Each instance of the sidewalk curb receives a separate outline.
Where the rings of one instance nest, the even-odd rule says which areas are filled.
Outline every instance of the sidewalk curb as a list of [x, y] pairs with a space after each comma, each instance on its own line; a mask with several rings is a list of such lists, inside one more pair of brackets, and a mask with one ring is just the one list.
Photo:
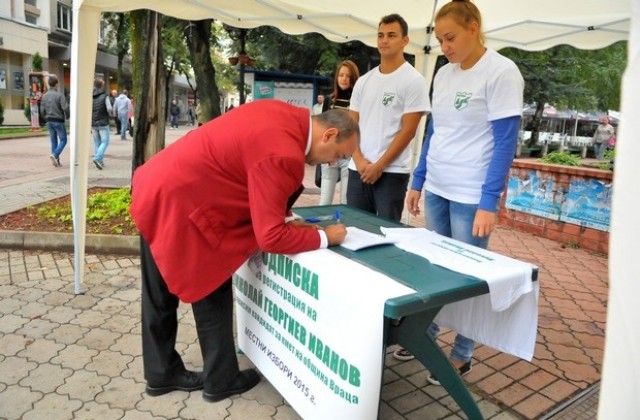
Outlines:
[[[0, 248], [21, 249], [72, 252], [74, 251], [74, 239], [72, 233], [35, 232], [26, 231], [0, 231]], [[136, 255], [139, 251], [139, 236], [92, 234], [87, 234], [85, 242], [85, 250], [90, 253]]]

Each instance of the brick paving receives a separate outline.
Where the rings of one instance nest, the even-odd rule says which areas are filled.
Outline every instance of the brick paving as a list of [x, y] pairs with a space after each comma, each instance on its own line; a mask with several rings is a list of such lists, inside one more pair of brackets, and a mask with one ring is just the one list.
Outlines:
[[[204, 403], [199, 392], [174, 392], [158, 398], [146, 397], [141, 367], [139, 305], [139, 261], [137, 255], [86, 255], [85, 294], [73, 295], [73, 254], [59, 252], [0, 248], [0, 418], [5, 419], [90, 419], [163, 419], [182, 418], [205, 419], [295, 419], [300, 418], [267, 380], [247, 393], [214, 404]], [[473, 371], [464, 378], [486, 419], [596, 418], [598, 386], [602, 368], [608, 287], [607, 256], [585, 250], [568, 248], [559, 243], [499, 226], [489, 242], [493, 251], [536, 264], [540, 269], [539, 327], [534, 359], [528, 362], [481, 345], [475, 347]], [[443, 388], [426, 384], [427, 371], [418, 361], [398, 362], [388, 352], [385, 363], [380, 419], [454, 419], [465, 418]], [[47, 154], [20, 152], [21, 147], [44, 148], [37, 140], [24, 139], [22, 144], [0, 142], [0, 214], [12, 211], [22, 202], [23, 206], [68, 193], [68, 172], [47, 165]], [[106, 154], [112, 156], [110, 174], [90, 170], [90, 185], [117, 184], [128, 180], [130, 142], [121, 144], [116, 140]], [[188, 305], [181, 305], [178, 349], [189, 367], [197, 369], [202, 366], [192, 316]], [[297, 202], [301, 206], [318, 204], [317, 190], [311, 188]], [[446, 353], [451, 346], [454, 334], [447, 331], [439, 337]], [[312, 185], [313, 168], [308, 169], [305, 185]], [[403, 219], [415, 226], [423, 225], [422, 219]], [[239, 356], [242, 367], [252, 365], [244, 356]], [[183, 133], [182, 129], [169, 132], [174, 138]], [[568, 404], [577, 397], [575, 407]], [[42, 144], [49, 140], [37, 138]]]

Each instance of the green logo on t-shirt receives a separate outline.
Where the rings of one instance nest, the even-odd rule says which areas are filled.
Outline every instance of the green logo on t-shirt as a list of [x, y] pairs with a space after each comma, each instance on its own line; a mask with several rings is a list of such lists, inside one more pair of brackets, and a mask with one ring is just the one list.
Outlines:
[[386, 92], [383, 94], [382, 105], [386, 107], [392, 104], [395, 98], [395, 93]]
[[469, 101], [472, 95], [471, 93], [461, 92], [457, 92], [454, 104], [454, 106], [456, 110], [460, 110], [466, 107], [469, 103]]

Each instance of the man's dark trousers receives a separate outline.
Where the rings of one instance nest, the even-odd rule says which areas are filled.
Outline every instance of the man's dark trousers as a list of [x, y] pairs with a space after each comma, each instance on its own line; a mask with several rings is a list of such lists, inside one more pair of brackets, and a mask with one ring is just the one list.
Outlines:
[[[141, 236], [142, 295], [142, 334], [144, 375], [147, 383], [156, 386], [171, 384], [172, 379], [185, 370], [182, 359], [175, 349], [178, 324], [177, 311], [179, 300], [176, 296], [170, 293], [162, 276], [158, 269], [148, 244]], [[233, 335], [233, 299], [231, 278], [226, 283], [204, 298], [192, 304], [193, 313], [204, 365], [203, 372], [204, 391], [210, 393], [218, 392], [227, 388], [235, 379], [239, 372]], [[207, 281], [199, 279], [185, 279], [185, 281]]]
[[384, 172], [374, 184], [366, 184], [361, 181], [359, 172], [354, 170], [349, 169], [349, 178], [347, 186], [347, 204], [360, 209], [398, 222], [401, 220], [407, 188], [410, 176], [409, 174]]

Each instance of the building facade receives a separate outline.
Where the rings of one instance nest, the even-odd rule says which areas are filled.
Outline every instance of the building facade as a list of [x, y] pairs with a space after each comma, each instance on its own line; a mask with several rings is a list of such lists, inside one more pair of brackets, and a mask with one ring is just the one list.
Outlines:
[[[29, 74], [32, 70], [32, 57], [37, 52], [42, 58], [44, 74], [55, 74], [60, 81], [59, 86], [60, 91], [68, 95], [71, 84], [70, 66], [73, 17], [71, 0], [0, 0], [0, 102], [4, 107], [4, 125], [29, 125], [30, 121], [25, 116], [24, 109], [30, 97]], [[109, 29], [107, 24], [103, 20], [99, 37], [96, 41], [97, 54], [95, 72], [106, 80], [109, 90], [122, 90], [117, 84], [117, 57], [108, 50], [106, 35]], [[131, 61], [127, 58], [123, 64], [124, 79], [131, 80]]]

